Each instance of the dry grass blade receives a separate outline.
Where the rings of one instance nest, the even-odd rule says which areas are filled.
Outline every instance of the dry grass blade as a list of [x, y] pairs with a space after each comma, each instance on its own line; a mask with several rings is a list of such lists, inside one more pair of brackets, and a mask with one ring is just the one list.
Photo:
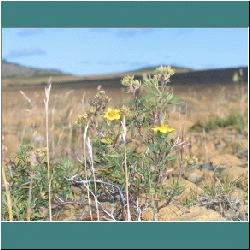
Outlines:
[[8, 210], [9, 216], [9, 220], [12, 221], [13, 221], [13, 216], [12, 205], [12, 201], [9, 187], [9, 183], [8, 183], [6, 174], [5, 169], [5, 164], [2, 164], [2, 171], [3, 183], [6, 191], [7, 201]]
[[131, 217], [129, 201], [129, 193], [128, 189], [129, 185], [128, 172], [127, 162], [126, 147], [126, 129], [125, 116], [123, 116], [123, 121], [121, 121], [122, 129], [122, 136], [125, 147], [124, 158], [125, 175], [126, 186], [125, 184], [126, 193], [127, 205], [126, 203], [127, 208], [127, 212], [126, 219], [127, 221], [131, 221]]
[[49, 152], [50, 154], [49, 147], [49, 102], [50, 92], [52, 84], [52, 79], [50, 76], [48, 83], [48, 84], [45, 88], [45, 97], [44, 101], [45, 105], [46, 125], [46, 136], [47, 154], [48, 172], [48, 178], [49, 196], [49, 220], [52, 221], [52, 216], [51, 199], [51, 180], [52, 182], [50, 175], [51, 170], [50, 169], [50, 161]]
[[[91, 167], [94, 180], [95, 194], [97, 190], [96, 183], [95, 172], [93, 160], [92, 149], [92, 147], [89, 136], [87, 139], [87, 145], [89, 153], [91, 163]], [[99, 215], [98, 202], [96, 196], [94, 196], [96, 204], [96, 209], [98, 221], [100, 220]]]
[[27, 96], [23, 91], [20, 91], [20, 92], [25, 99], [31, 104], [31, 102], [32, 102], [30, 98], [28, 97]]
[[[83, 140], [83, 148], [84, 158], [85, 174], [85, 180], [87, 181], [88, 178], [87, 173], [87, 165], [86, 148], [86, 143], [87, 133], [89, 125], [89, 122], [88, 122], [84, 129]], [[87, 193], [89, 205], [90, 211], [89, 210], [90, 216], [91, 221], [93, 220], [91, 208], [91, 202], [89, 188], [89, 184], [86, 184], [87, 189]]]

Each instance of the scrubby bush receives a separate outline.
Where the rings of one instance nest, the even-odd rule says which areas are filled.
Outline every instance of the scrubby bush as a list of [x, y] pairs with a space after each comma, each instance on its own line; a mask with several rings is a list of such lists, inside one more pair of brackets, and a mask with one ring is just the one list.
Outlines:
[[136, 208], [138, 208], [138, 198], [147, 197], [146, 202], [152, 203], [157, 212], [158, 200], [165, 195], [161, 187], [161, 182], [167, 175], [167, 168], [173, 157], [171, 133], [175, 130], [168, 125], [168, 109], [169, 105], [175, 103], [175, 98], [169, 87], [170, 78], [174, 71], [169, 67], [162, 67], [157, 69], [154, 76], [144, 75], [143, 80], [137, 80], [131, 75], [127, 75], [122, 79], [122, 83], [131, 95], [131, 99], [128, 103], [124, 103], [122, 107], [109, 107], [109, 99], [104, 92], [99, 88], [97, 94], [94, 99], [90, 101], [90, 108], [86, 113], [79, 116], [78, 125], [82, 127], [91, 140], [94, 155], [92, 160], [90, 156], [90, 152], [85, 152], [85, 156], [86, 162], [91, 162], [95, 168], [95, 174], [97, 179], [102, 179], [120, 186], [125, 191], [126, 197], [126, 202], [125, 207], [131, 209], [126, 213], [131, 213], [132, 218], [136, 218]]
[[207, 121], [198, 121], [188, 130], [191, 132], [203, 132], [204, 130], [207, 132], [208, 132], [217, 128], [234, 127], [237, 131], [237, 132], [241, 134], [243, 133], [246, 126], [245, 118], [240, 114], [231, 114], [225, 117], [220, 117], [218, 116], [212, 117]]

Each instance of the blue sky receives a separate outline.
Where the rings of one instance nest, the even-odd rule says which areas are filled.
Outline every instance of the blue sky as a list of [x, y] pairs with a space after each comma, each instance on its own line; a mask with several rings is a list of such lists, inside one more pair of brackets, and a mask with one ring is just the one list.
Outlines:
[[4, 28], [2, 31], [2, 58], [12, 62], [20, 63], [26, 66], [44, 68], [53, 68], [61, 70], [67, 73], [82, 75], [119, 72], [143, 67], [159, 65], [172, 65], [188, 67], [199, 69], [233, 67], [244, 66], [248, 65], [248, 28]]

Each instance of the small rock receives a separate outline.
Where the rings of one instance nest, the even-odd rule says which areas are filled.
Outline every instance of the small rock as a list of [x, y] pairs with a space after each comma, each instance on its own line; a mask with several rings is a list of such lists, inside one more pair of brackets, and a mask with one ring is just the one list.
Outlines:
[[183, 207], [178, 206], [173, 204], [169, 204], [169, 205], [163, 208], [159, 211], [159, 221], [176, 221], [180, 220], [180, 218], [185, 212], [185, 208]]
[[192, 207], [189, 212], [190, 213], [187, 213], [180, 218], [181, 221], [222, 221], [223, 219], [221, 215], [217, 212], [213, 210], [207, 209], [203, 207]]
[[192, 173], [188, 176], [188, 180], [196, 184], [201, 181], [202, 181], [203, 177], [203, 175], [201, 171], [199, 170], [197, 171], [196, 171]]
[[187, 180], [182, 180], [180, 184], [184, 186], [184, 191], [178, 196], [178, 200], [181, 201], [192, 198], [194, 195], [199, 194], [203, 192], [203, 189], [202, 189], [192, 182], [191, 182]]
[[203, 172], [203, 182], [202, 184], [206, 186], [210, 186], [214, 183], [215, 179], [214, 172], [210, 170], [206, 169], [204, 169]]
[[214, 170], [215, 173], [220, 175], [224, 173], [225, 173], [225, 168], [221, 167], [219, 167], [215, 168], [215, 172]]
[[241, 160], [235, 156], [228, 154], [222, 154], [224, 155], [220, 155], [211, 159], [211, 162], [215, 165], [222, 166], [220, 165], [227, 166], [237, 166], [241, 164]]
[[212, 162], [208, 162], [208, 163], [201, 164], [199, 167], [202, 169], [214, 170], [215, 167]]
[[239, 167], [234, 167], [236, 166], [228, 168], [225, 169], [225, 173], [227, 173], [235, 178], [239, 178], [241, 176], [246, 176], [247, 178], [248, 174], [248, 169]]
[[188, 210], [186, 208], [174, 205], [171, 205], [161, 209], [159, 213], [159, 221], [220, 221], [222, 220], [221, 216], [218, 212], [204, 208], [205, 207], [193, 207]]
[[219, 143], [215, 144], [215, 147], [217, 151], [220, 151], [221, 149], [221, 145], [222, 144]]
[[248, 194], [249, 193], [245, 192], [242, 190], [238, 188], [236, 189], [232, 192], [230, 193], [230, 197], [235, 200], [243, 201], [247, 200]]
[[153, 221], [154, 210], [150, 207], [148, 207], [144, 212], [143, 210], [142, 217], [142, 221]]

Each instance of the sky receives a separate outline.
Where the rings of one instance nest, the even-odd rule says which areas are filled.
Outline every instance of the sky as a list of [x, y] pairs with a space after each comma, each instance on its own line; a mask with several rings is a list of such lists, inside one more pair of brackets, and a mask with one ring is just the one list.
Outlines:
[[248, 66], [248, 28], [2, 28], [2, 58], [10, 62], [20, 63], [25, 66], [41, 68], [51, 68], [58, 69], [66, 73], [81, 75], [102, 74], [126, 71], [144, 67], [160, 65], [172, 65], [197, 69], [219, 68]]

